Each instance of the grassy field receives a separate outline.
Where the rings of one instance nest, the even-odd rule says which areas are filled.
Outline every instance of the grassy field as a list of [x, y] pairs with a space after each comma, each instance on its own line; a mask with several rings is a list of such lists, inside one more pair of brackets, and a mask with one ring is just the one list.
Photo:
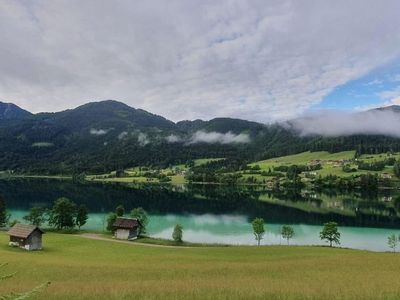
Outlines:
[[294, 165], [292, 164], [304, 165], [308, 163], [313, 160], [346, 160], [354, 158], [355, 151], [347, 151], [335, 153], [331, 153], [324, 151], [320, 151], [318, 152], [305, 152], [293, 155], [284, 156], [256, 162], [252, 163], [250, 166], [259, 165], [261, 169], [265, 169], [266, 170], [275, 166], [282, 165]]
[[[342, 177], [355, 176], [370, 173], [375, 174], [380, 174], [384, 172], [393, 175], [393, 167], [386, 166], [383, 171], [371, 171], [361, 170], [354, 172], [347, 173], [342, 170], [342, 167], [328, 161], [334, 161], [349, 160], [354, 159], [355, 151], [346, 151], [335, 153], [331, 153], [324, 151], [320, 151], [318, 152], [305, 152], [293, 155], [291, 155], [255, 162], [249, 165], [252, 166], [258, 165], [263, 170], [267, 170], [280, 165], [306, 165], [315, 160], [321, 160], [322, 169], [315, 171], [318, 175], [325, 176], [330, 175], [334, 175]], [[378, 154], [374, 155], [363, 155], [358, 159], [371, 163], [371, 162], [384, 160], [389, 157], [385, 154]], [[391, 156], [399, 160], [400, 154], [395, 154]]]
[[45, 250], [38, 252], [28, 252], [6, 246], [7, 236], [0, 232], [0, 262], [8, 262], [8, 266], [1, 271], [5, 273], [17, 272], [13, 278], [0, 282], [0, 295], [15, 291], [21, 292], [30, 289], [47, 281], [51, 281], [51, 285], [33, 299], [238, 299], [400, 299], [400, 283], [398, 279], [400, 264], [400, 255], [320, 247], [223, 247], [169, 248], [124, 244], [86, 239], [77, 236], [49, 233], [44, 236]]

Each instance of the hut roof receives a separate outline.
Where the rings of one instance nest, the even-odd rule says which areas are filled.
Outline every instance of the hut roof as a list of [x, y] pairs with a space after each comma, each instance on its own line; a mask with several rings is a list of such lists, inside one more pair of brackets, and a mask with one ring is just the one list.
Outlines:
[[35, 230], [39, 230], [42, 233], [44, 233], [39, 227], [31, 225], [21, 224], [15, 224], [8, 232], [9, 235], [11, 236], [15, 236], [21, 238], [28, 238]]
[[118, 217], [115, 222], [114, 221], [113, 227], [118, 228], [128, 229], [132, 229], [137, 227], [140, 225], [140, 221], [138, 219], [130, 218], [126, 218]]

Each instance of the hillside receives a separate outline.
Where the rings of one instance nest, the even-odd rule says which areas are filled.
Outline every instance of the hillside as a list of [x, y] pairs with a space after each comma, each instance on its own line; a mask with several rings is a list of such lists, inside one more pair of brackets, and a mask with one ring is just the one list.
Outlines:
[[[232, 160], [244, 163], [309, 151], [322, 151], [335, 152], [355, 150], [360, 154], [367, 153], [383, 153], [389, 151], [400, 151], [400, 139], [391, 136], [362, 134], [333, 137], [325, 137], [318, 135], [302, 135], [294, 128], [285, 124], [273, 124], [267, 125], [244, 120], [228, 118], [217, 118], [207, 121], [201, 120], [174, 122], [140, 109], [136, 109], [117, 101], [109, 100], [85, 104], [76, 108], [60, 112], [32, 114], [12, 104], [0, 103], [0, 152], [4, 155], [0, 156], [0, 170], [12, 170], [23, 173], [66, 174], [83, 172], [100, 173], [137, 166], [148, 166], [167, 167], [171, 165], [185, 164], [193, 159], [226, 157], [229, 164]], [[398, 107], [383, 108], [398, 114]]]
[[24, 110], [17, 106], [11, 103], [6, 103], [0, 102], [0, 121], [3, 120], [11, 120], [27, 118], [27, 117], [31, 116], [31, 113], [25, 110]]

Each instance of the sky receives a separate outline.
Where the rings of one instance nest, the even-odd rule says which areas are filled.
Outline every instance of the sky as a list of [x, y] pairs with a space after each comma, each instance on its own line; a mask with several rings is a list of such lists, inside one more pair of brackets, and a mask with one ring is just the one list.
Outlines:
[[214, 117], [234, 117], [267, 123], [295, 118], [310, 112], [329, 109], [355, 111], [400, 103], [400, 0], [329, 0], [325, 1], [297, 0], [195, 0], [141, 1], [119, 0], [0, 0], [0, 101], [14, 103], [32, 112], [58, 111], [79, 106], [87, 102], [113, 99], [166, 117], [174, 121], [186, 119], [210, 119]]

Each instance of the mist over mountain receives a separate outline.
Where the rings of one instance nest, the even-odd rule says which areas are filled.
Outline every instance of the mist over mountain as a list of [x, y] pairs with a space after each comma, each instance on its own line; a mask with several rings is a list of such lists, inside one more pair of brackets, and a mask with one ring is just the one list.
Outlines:
[[136, 109], [117, 101], [106, 101], [94, 102], [61, 112], [32, 114], [12, 104], [0, 103], [0, 170], [12, 170], [24, 172], [47, 173], [101, 172], [140, 165], [168, 166], [172, 164], [185, 163], [192, 159], [208, 157], [224, 157], [245, 162], [306, 151], [317, 151], [324, 150], [332, 152], [347, 150], [375, 153], [400, 150], [399, 128], [400, 122], [400, 107], [396, 106], [355, 113], [331, 112], [317, 113], [283, 123], [269, 125], [232, 118], [217, 118], [207, 121], [200, 120], [173, 122], [165, 118], [140, 109]]
[[301, 136], [318, 135], [326, 137], [331, 137], [357, 135], [382, 135], [400, 138], [400, 106], [391, 106], [360, 112], [351, 113], [340, 111], [326, 111], [314, 113], [309, 115], [286, 122], [284, 126], [295, 129]]

